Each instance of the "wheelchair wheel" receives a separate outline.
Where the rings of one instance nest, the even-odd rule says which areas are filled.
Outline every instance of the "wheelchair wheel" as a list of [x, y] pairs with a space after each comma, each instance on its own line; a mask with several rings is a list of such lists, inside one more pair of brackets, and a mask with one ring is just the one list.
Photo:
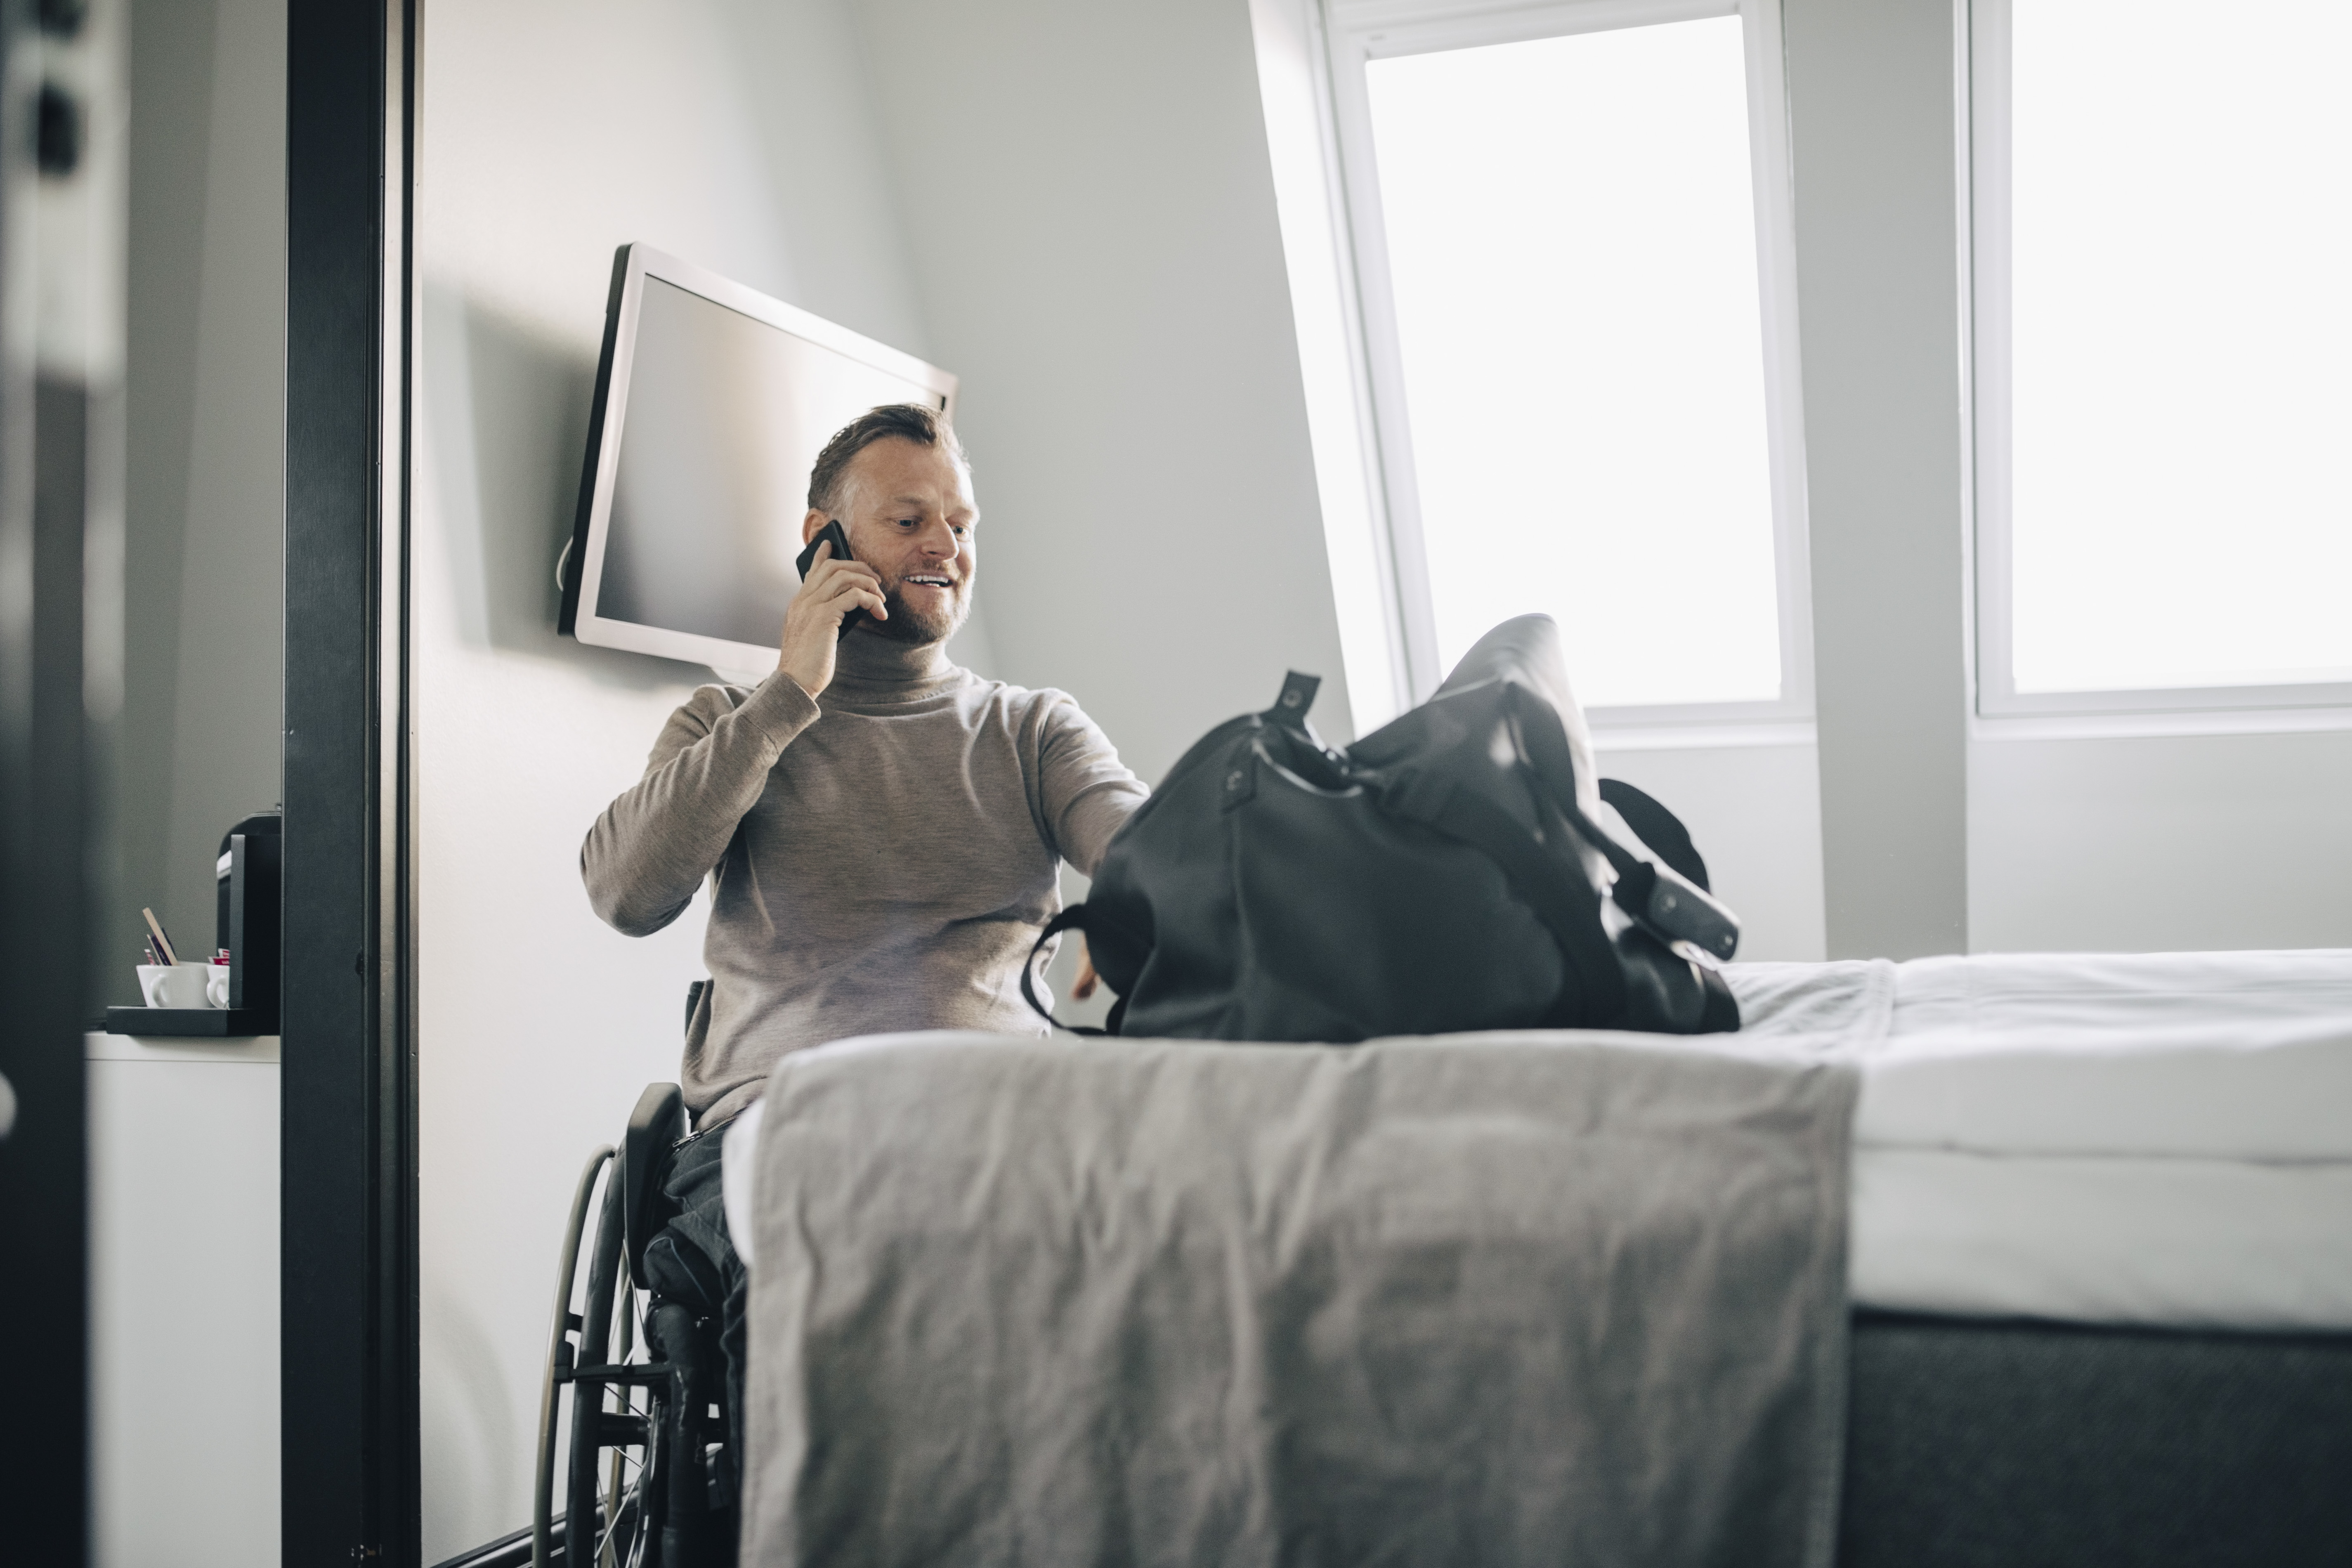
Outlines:
[[[565, 1242], [541, 1410], [532, 1562], [538, 1568], [693, 1568], [732, 1562], [731, 1514], [712, 1493], [713, 1449], [724, 1440], [724, 1420], [713, 1421], [720, 1379], [714, 1330], [678, 1304], [651, 1300], [630, 1280], [624, 1236], [624, 1184], [608, 1179], [597, 1218], [584, 1281], [576, 1276], [590, 1199], [613, 1150], [603, 1149], [591, 1158], [575, 1194]], [[560, 1389], [572, 1387], [570, 1439], [566, 1451], [562, 1544], [555, 1545], [552, 1516]], [[570, 1310], [575, 1289], [581, 1293], [581, 1311]]]
[[[533, 1522], [533, 1568], [648, 1568], [659, 1560], [646, 1548], [645, 1475], [659, 1462], [659, 1422], [654, 1419], [660, 1370], [631, 1358], [637, 1346], [637, 1295], [625, 1277], [620, 1243], [621, 1201], [618, 1183], [610, 1181], [598, 1213], [579, 1312], [572, 1310], [591, 1197], [614, 1151], [603, 1147], [591, 1157], [577, 1186], [562, 1247], [549, 1363], [543, 1384]], [[555, 1542], [554, 1495], [562, 1389], [572, 1388], [570, 1440], [565, 1454], [562, 1543]]]

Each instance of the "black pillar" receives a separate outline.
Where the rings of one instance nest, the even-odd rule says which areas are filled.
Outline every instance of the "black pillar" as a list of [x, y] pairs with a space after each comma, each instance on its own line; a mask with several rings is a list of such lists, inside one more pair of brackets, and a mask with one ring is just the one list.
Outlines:
[[407, 0], [291, 0], [289, 17], [282, 1152], [283, 1547], [288, 1566], [418, 1562], [416, 1313], [413, 1083], [405, 987], [404, 678], [409, 174], [413, 6]]

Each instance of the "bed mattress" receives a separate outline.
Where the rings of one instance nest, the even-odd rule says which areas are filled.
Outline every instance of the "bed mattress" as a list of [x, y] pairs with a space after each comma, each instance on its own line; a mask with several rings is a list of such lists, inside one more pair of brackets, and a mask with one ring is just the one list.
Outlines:
[[[2083, 1323], [2268, 1330], [2352, 1330], [2352, 951], [2139, 955], [2029, 955], [1732, 966], [1747, 1024], [1740, 1035], [1687, 1041], [1639, 1037], [1654, 1047], [1838, 1056], [1857, 1062], [1864, 1077], [1854, 1127], [1848, 1272], [1856, 1306], [1947, 1315], [2035, 1318]], [[750, 1236], [750, 1179], [761, 1109], [755, 1102], [727, 1140], [726, 1197], [734, 1235]], [[877, 1038], [823, 1048], [888, 1048]]]
[[[2352, 951], [2195, 954], [1979, 956], [1854, 966], [1856, 1027], [1846, 1038], [1864, 1074], [1855, 1121], [1849, 1277], [1856, 1304], [1922, 1312], [2041, 1318], [2076, 1322], [2268, 1330], [2352, 1330]], [[1768, 993], [1797, 994], [1811, 966], [1757, 966], [1755, 1015], [1765, 1039], [1777, 1026]]]

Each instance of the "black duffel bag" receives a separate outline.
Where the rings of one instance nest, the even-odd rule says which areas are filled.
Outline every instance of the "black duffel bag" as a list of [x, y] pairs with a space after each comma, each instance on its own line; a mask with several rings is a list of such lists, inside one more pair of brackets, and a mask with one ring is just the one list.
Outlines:
[[[1138, 1037], [1349, 1043], [1378, 1036], [1503, 1028], [1579, 1027], [1701, 1034], [1738, 1028], [1738, 1006], [1715, 965], [1734, 954], [1738, 921], [1698, 884], [1645, 845], [1601, 797], [1582, 716], [1568, 688], [1553, 621], [1529, 615], [1501, 624], [1479, 641], [1429, 700], [1341, 752], [1323, 746], [1306, 720], [1319, 680], [1293, 672], [1273, 708], [1222, 724], [1192, 747], [1108, 846], [1087, 901], [1057, 915], [1037, 946], [1065, 929], [1084, 930], [1097, 973], [1118, 996], [1108, 1032]], [[1681, 834], [1672, 816], [1641, 795], [1660, 837]], [[1704, 870], [1683, 836], [1676, 855], [1704, 880]], [[1023, 973], [1024, 994], [1044, 1014], [1032, 983], [1036, 952]]]

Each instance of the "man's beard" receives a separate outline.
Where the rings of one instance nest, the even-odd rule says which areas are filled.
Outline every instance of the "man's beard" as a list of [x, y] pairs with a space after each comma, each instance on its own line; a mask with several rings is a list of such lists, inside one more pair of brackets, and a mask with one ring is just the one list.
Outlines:
[[961, 592], [951, 595], [948, 607], [940, 611], [919, 611], [908, 605], [898, 588], [892, 585], [884, 595], [888, 618], [879, 620], [868, 615], [861, 619], [859, 626], [890, 640], [917, 647], [945, 642], [959, 629], [968, 616], [970, 586], [967, 579]]

